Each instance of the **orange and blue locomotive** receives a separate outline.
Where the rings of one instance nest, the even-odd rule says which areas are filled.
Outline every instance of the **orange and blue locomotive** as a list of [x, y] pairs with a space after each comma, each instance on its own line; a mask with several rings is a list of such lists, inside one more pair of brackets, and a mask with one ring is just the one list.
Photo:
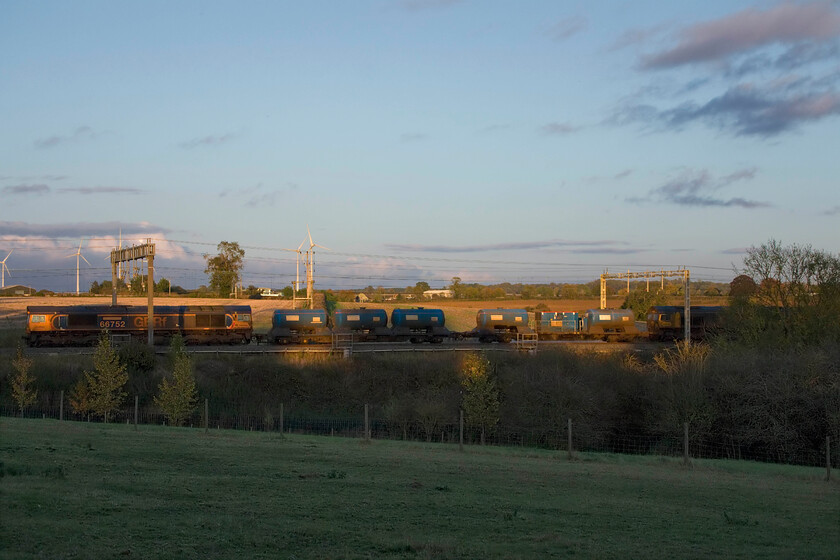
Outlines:
[[[144, 306], [81, 305], [77, 306], [27, 306], [27, 321], [24, 338], [29, 346], [82, 346], [95, 344], [103, 333], [127, 336], [144, 342], [148, 338], [148, 308]], [[253, 332], [251, 306], [225, 305], [221, 306], [154, 306], [153, 313], [155, 343], [167, 343], [175, 335], [180, 333], [186, 344], [230, 344], [250, 342]]]

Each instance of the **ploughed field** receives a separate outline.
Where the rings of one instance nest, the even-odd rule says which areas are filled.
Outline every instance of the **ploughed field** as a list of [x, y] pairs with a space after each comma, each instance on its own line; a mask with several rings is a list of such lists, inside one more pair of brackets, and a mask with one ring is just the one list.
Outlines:
[[564, 452], [484, 447], [418, 443], [215, 430], [125, 425], [0, 418], [0, 463], [3, 498], [0, 502], [0, 537], [4, 556], [10, 558], [458, 558], [535, 558], [576, 556], [586, 558], [836, 558], [840, 537], [840, 482], [824, 482], [824, 469], [724, 461], [698, 461], [688, 467], [671, 458], [581, 454], [571, 461]]

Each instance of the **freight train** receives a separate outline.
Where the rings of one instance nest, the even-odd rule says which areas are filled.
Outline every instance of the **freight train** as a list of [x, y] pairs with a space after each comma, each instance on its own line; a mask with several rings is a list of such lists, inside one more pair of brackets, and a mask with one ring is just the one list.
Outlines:
[[[447, 340], [475, 338], [482, 343], [508, 343], [521, 336], [542, 340], [586, 340], [629, 341], [642, 337], [631, 310], [616, 309], [590, 310], [584, 313], [570, 312], [536, 312], [533, 323], [526, 309], [484, 309], [477, 311], [475, 328], [465, 332], [449, 331], [443, 310], [426, 308], [394, 309], [389, 318], [384, 308], [337, 309], [332, 318], [322, 309], [278, 309], [273, 312], [270, 331], [264, 335], [254, 333], [250, 306], [220, 306], [158, 306], [154, 308], [154, 336], [156, 344], [166, 344], [175, 334], [181, 334], [186, 344], [247, 344], [253, 340], [266, 341], [273, 344], [330, 344], [335, 336], [347, 336], [358, 342], [403, 342], [439, 344]], [[103, 332], [143, 341], [147, 340], [147, 308], [143, 306], [91, 306], [28, 306], [25, 339], [29, 346], [79, 346], [95, 344]]]

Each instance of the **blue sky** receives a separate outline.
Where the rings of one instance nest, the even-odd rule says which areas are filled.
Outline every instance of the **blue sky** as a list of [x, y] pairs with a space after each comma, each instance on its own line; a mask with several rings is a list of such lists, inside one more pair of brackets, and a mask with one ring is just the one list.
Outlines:
[[152, 237], [158, 246], [158, 274], [188, 287], [206, 282], [201, 255], [225, 239], [246, 247], [245, 284], [285, 286], [293, 277], [296, 250], [310, 228], [315, 242], [332, 249], [315, 253], [319, 287], [409, 286], [423, 279], [437, 288], [456, 275], [467, 281], [576, 282], [596, 279], [601, 272], [688, 267], [696, 279], [730, 281], [747, 248], [774, 238], [836, 253], [840, 208], [835, 182], [840, 174], [840, 2], [597, 2], [438, 0], [375, 0], [347, 2], [4, 2], [0, 26], [0, 258], [12, 249], [6, 281], [60, 290], [75, 290], [75, 259], [67, 258], [83, 240], [82, 286], [109, 276], [106, 257], [120, 230], [129, 242]]

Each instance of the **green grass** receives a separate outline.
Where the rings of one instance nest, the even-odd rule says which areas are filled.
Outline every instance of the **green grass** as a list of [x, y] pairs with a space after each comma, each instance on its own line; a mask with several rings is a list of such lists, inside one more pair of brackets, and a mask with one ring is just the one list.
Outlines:
[[25, 345], [22, 338], [25, 333], [24, 329], [12, 328], [0, 328], [0, 348], [16, 348], [19, 344], [25, 347]]
[[674, 459], [585, 454], [571, 462], [561, 452], [471, 447], [461, 454], [457, 446], [271, 434], [252, 432], [210, 431], [144, 426], [138, 432], [128, 426], [1, 418], [0, 423], [0, 555], [4, 558], [493, 558], [593, 557], [600, 558], [684, 557], [697, 558], [836, 558], [840, 545], [840, 483], [823, 481], [823, 470], [748, 463], [704, 461], [687, 468]]

